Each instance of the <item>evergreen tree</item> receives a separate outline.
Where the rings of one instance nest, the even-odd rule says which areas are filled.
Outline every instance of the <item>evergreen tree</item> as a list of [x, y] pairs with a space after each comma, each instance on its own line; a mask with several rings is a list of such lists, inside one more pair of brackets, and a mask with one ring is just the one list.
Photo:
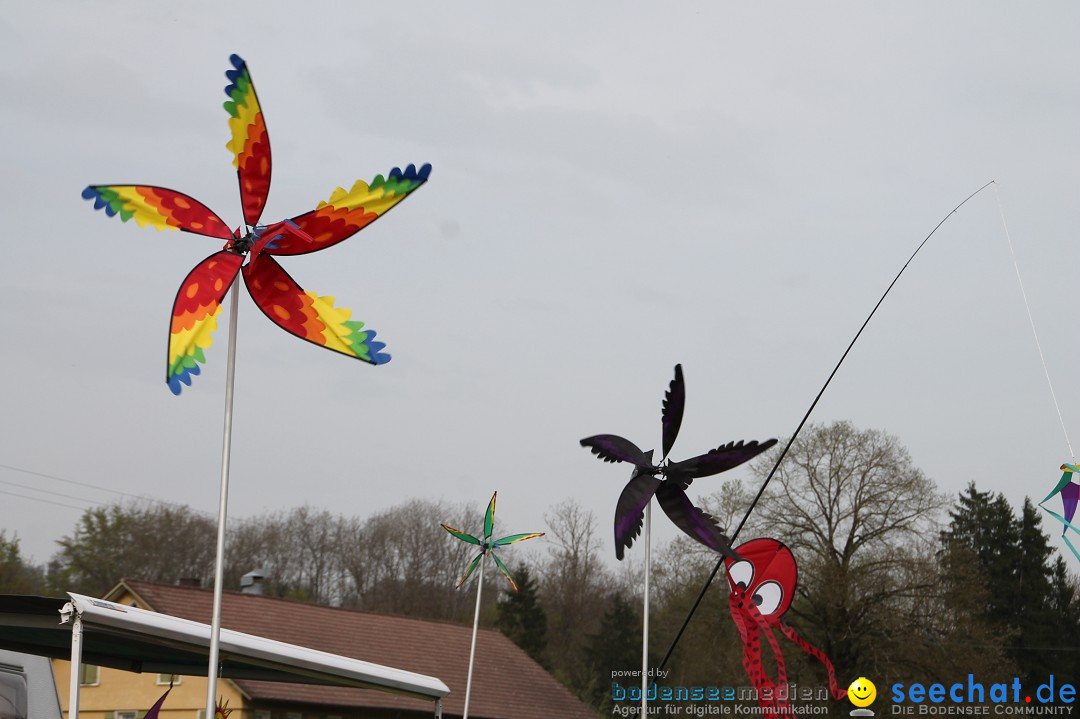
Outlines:
[[1055, 663], [1054, 676], [1073, 677], [1080, 676], [1080, 657], [1075, 649], [1080, 646], [1080, 598], [1075, 577], [1069, 574], [1065, 560], [1059, 555], [1055, 560], [1051, 575], [1050, 608], [1052, 612], [1052, 646], [1063, 648], [1050, 655]]
[[957, 507], [949, 514], [952, 519], [949, 531], [942, 533], [942, 540], [954, 562], [973, 561], [980, 573], [987, 592], [985, 616], [1006, 638], [1006, 654], [1016, 665], [1024, 682], [1044, 682], [1051, 676], [1074, 676], [1080, 664], [1074, 653], [1080, 634], [1080, 608], [1075, 587], [1060, 556], [1052, 565], [1050, 559], [1053, 552], [1035, 506], [1027, 498], [1018, 519], [1002, 495], [976, 491], [973, 482], [960, 497]]
[[995, 496], [990, 492], [979, 492], [972, 481], [959, 497], [957, 506], [948, 513], [951, 519], [950, 529], [942, 534], [942, 545], [958, 551], [951, 554], [953, 561], [965, 561], [969, 556], [976, 562], [988, 590], [986, 616], [987, 620], [1003, 629], [1016, 626], [1015, 617], [1019, 586], [1016, 579], [1023, 555], [1020, 545], [1020, 532], [1011, 507], [1001, 493]]
[[542, 666], [548, 666], [545, 654], [547, 646], [547, 621], [546, 614], [538, 599], [536, 584], [525, 565], [521, 565], [512, 571], [518, 585], [518, 591], [504, 590], [503, 599], [497, 605], [496, 627]]
[[1058, 645], [1055, 614], [1052, 601], [1052, 570], [1049, 559], [1053, 551], [1049, 544], [1049, 539], [1041, 530], [1041, 519], [1031, 501], [1026, 498], [1018, 525], [1020, 561], [1016, 569], [1016, 588], [1015, 621], [1018, 631], [1015, 643], [1014, 656], [1026, 678], [1042, 681], [1052, 673], [1058, 673], [1055, 653], [1047, 650]]
[[[587, 686], [583, 686], [585, 699], [602, 712], [609, 713], [612, 705], [611, 691], [613, 678], [616, 672], [641, 670], [641, 620], [629, 602], [621, 594], [617, 593], [612, 596], [597, 633], [589, 636], [585, 651], [589, 673]], [[619, 683], [625, 686], [629, 684], [640, 685], [640, 676]]]

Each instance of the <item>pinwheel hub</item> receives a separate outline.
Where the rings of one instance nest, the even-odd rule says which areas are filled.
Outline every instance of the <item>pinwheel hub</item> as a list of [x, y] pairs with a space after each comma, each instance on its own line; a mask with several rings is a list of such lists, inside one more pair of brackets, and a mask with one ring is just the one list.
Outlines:
[[229, 251], [239, 255], [246, 256], [251, 250], [257, 238], [255, 231], [250, 231], [245, 235], [230, 241], [225, 248]]

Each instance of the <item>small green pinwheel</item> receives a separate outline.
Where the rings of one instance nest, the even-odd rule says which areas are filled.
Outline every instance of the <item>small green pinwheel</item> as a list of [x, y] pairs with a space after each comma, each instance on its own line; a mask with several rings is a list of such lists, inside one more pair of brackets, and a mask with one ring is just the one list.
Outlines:
[[505, 565], [493, 551], [498, 548], [536, 537], [544, 536], [544, 533], [527, 533], [511, 535], [492, 541], [493, 526], [497, 492], [491, 498], [485, 515], [483, 540], [444, 524], [441, 525], [448, 533], [461, 540], [479, 547], [480, 551], [469, 565], [465, 573], [457, 585], [458, 589], [469, 577], [485, 555], [490, 556], [516, 592], [518, 588]]

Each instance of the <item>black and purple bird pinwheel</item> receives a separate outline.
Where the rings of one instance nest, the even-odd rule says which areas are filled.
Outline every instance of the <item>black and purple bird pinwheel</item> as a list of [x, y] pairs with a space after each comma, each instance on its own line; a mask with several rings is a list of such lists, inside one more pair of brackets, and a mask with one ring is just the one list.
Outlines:
[[680, 430], [685, 403], [685, 388], [681, 365], [676, 365], [674, 378], [670, 384], [662, 406], [662, 429], [663, 455], [656, 465], [653, 461], [653, 449], [646, 452], [625, 438], [614, 435], [596, 435], [579, 441], [605, 462], [626, 462], [635, 466], [631, 478], [619, 497], [616, 509], [614, 528], [616, 555], [619, 560], [623, 560], [625, 548], [630, 547], [641, 531], [644, 510], [655, 494], [660, 506], [674, 524], [693, 539], [733, 559], [738, 559], [730, 547], [729, 539], [713, 517], [693, 505], [685, 491], [694, 479], [711, 476], [733, 468], [755, 457], [776, 444], [777, 440], [730, 442], [706, 453], [680, 462], [669, 461], [668, 456]]

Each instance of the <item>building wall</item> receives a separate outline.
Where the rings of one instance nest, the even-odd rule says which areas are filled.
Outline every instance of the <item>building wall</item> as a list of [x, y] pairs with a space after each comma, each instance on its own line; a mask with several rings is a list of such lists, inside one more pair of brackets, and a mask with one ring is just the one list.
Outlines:
[[[99, 683], [93, 686], [85, 685], [80, 688], [80, 719], [116, 719], [116, 712], [136, 710], [141, 718], [168, 688], [168, 684], [157, 685], [158, 675], [130, 672], [101, 666], [98, 672]], [[197, 719], [199, 710], [205, 706], [207, 682], [205, 677], [183, 676], [173, 688], [161, 709], [160, 719]], [[65, 717], [69, 716], [68, 690], [71, 664], [66, 660], [53, 660], [53, 669], [60, 695], [61, 707]], [[244, 707], [244, 699], [238, 689], [229, 680], [218, 680], [218, 693], [228, 701], [229, 708], [238, 710], [231, 719], [245, 719], [241, 711]]]

